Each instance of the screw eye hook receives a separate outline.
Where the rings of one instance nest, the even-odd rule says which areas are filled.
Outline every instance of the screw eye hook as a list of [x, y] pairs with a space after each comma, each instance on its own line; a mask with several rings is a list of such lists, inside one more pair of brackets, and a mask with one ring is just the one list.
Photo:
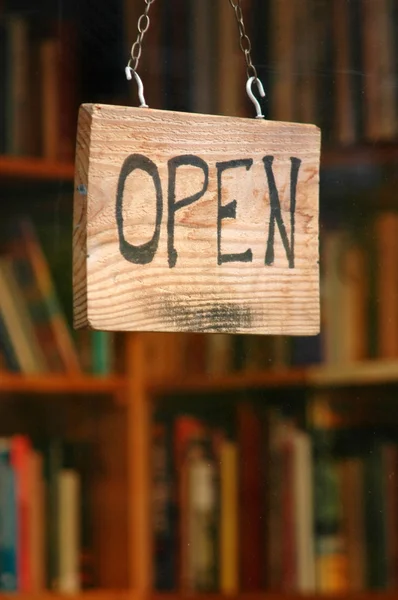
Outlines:
[[136, 71], [130, 66], [130, 60], [127, 66], [126, 65], [125, 72], [127, 80], [131, 81], [133, 74], [136, 81], [138, 88], [138, 95], [140, 103], [140, 107], [144, 108], [148, 108], [148, 104], [147, 106], [144, 95], [144, 88], [143, 83], [140, 77]]
[[261, 97], [265, 97], [265, 92], [262, 83], [258, 77], [252, 77], [249, 78], [246, 85], [246, 89], [248, 96], [253, 103], [255, 107], [256, 111], [256, 119], [263, 119], [265, 118], [262, 113], [260, 103], [254, 95], [252, 90], [253, 82], [255, 81], [257, 85], [258, 91]]

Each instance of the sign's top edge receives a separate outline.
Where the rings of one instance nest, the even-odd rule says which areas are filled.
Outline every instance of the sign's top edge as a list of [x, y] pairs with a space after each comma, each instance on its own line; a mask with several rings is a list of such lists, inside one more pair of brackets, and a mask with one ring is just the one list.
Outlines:
[[263, 119], [225, 115], [220, 115], [201, 113], [196, 113], [158, 109], [137, 107], [120, 105], [112, 105], [97, 103], [85, 103], [80, 106], [80, 110], [87, 112], [91, 117], [100, 116], [103, 110], [108, 111], [123, 113], [127, 111], [131, 114], [132, 111], [138, 115], [145, 115], [148, 111], [152, 114], [165, 115], [173, 115], [180, 116], [185, 118], [190, 117], [204, 118], [216, 121], [223, 121], [228, 120], [236, 122], [238, 120], [245, 123], [249, 123], [256, 125], [261, 123], [265, 125], [274, 125], [290, 127], [293, 126], [312, 130], [314, 134], [321, 135], [321, 130], [317, 125], [313, 124]]

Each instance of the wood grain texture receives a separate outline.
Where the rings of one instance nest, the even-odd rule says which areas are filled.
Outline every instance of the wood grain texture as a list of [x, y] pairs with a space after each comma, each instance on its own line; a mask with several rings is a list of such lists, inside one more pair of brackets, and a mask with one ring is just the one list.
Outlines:
[[[229, 332], [304, 335], [316, 334], [319, 330], [318, 212], [320, 133], [316, 126], [100, 105], [83, 105], [80, 110], [77, 146], [74, 219], [74, 300], [75, 326], [106, 330]], [[159, 175], [163, 210], [156, 251], [147, 264], [135, 264], [121, 254], [122, 245], [142, 249], [154, 236], [156, 217], [156, 196], [154, 179], [138, 165], [121, 183], [120, 174], [125, 161], [133, 155], [145, 156]], [[220, 262], [220, 255], [246, 255], [251, 250], [250, 262]], [[183, 155], [194, 155], [196, 162], [177, 167], [172, 160]], [[170, 245], [170, 212], [174, 214], [174, 243]], [[244, 160], [240, 166], [221, 167], [220, 162]], [[196, 201], [179, 206], [179, 200], [199, 195]], [[294, 268], [292, 264], [292, 225], [294, 229]], [[219, 204], [224, 207], [218, 234]], [[293, 185], [294, 160], [297, 168], [297, 184]], [[292, 217], [293, 194], [295, 198], [294, 221]], [[278, 191], [272, 193], [272, 180]], [[208, 169], [208, 186], [206, 182], [206, 165]], [[275, 255], [269, 255], [269, 245]]]

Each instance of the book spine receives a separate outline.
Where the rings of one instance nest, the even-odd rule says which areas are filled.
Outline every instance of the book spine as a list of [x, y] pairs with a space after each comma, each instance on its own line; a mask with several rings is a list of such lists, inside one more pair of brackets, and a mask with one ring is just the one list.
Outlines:
[[20, 225], [23, 242], [24, 246], [24, 250], [29, 258], [35, 276], [36, 282], [47, 308], [48, 313], [50, 317], [53, 334], [56, 340], [57, 347], [67, 371], [73, 373], [77, 373], [81, 372], [76, 351], [69, 328], [64, 317], [58, 297], [56, 293], [47, 262], [32, 224], [29, 220], [23, 220]]
[[40, 51], [40, 55], [42, 79], [42, 107], [41, 111], [43, 115], [43, 155], [46, 159], [55, 160], [58, 158], [58, 120], [59, 100], [58, 71], [57, 73], [59, 47], [56, 39], [49, 38], [42, 41]]
[[27, 110], [29, 89], [27, 85], [28, 51], [28, 33], [27, 22], [21, 17], [17, 15], [8, 16], [6, 24], [8, 36], [8, 45], [7, 54], [9, 63], [7, 68], [8, 78], [7, 94], [8, 98], [7, 108], [6, 112], [7, 116], [7, 136], [6, 147], [7, 153], [15, 155], [22, 155], [26, 153], [27, 139]]
[[192, 459], [188, 467], [188, 529], [189, 543], [191, 548], [189, 570], [192, 589], [198, 592], [214, 592], [217, 586], [216, 575], [217, 556], [216, 558], [217, 547], [215, 535], [216, 513], [215, 466], [210, 459], [204, 455]]
[[62, 468], [63, 456], [62, 442], [58, 439], [51, 439], [46, 447], [45, 458], [46, 501], [46, 514], [47, 518], [46, 535], [46, 560], [47, 588], [50, 590], [57, 590], [59, 583], [59, 487], [58, 483], [59, 479], [59, 474]]
[[336, 76], [336, 123], [337, 141], [343, 144], [353, 144], [356, 140], [355, 117], [356, 106], [354, 105], [353, 88], [351, 78], [352, 67], [350, 47], [352, 40], [350, 33], [350, 3], [345, 0], [336, 0], [333, 4], [333, 28], [335, 68]]
[[340, 465], [340, 474], [343, 515], [343, 530], [347, 548], [349, 590], [354, 592], [366, 590], [366, 582], [365, 575], [367, 570], [366, 565], [366, 545], [364, 524], [365, 525], [363, 496], [364, 484], [364, 463], [362, 458], [354, 458], [343, 459]]
[[314, 512], [315, 534], [315, 567], [317, 592], [332, 593], [345, 593], [348, 588], [348, 574], [347, 555], [343, 527], [339, 471], [337, 462], [334, 455], [336, 432], [332, 425], [334, 417], [333, 412], [327, 400], [317, 397], [311, 402], [310, 409], [311, 415], [310, 419], [312, 440], [314, 451], [313, 476], [314, 480]]
[[77, 594], [80, 589], [80, 567], [79, 563], [80, 555], [80, 482], [78, 473], [73, 469], [63, 469], [59, 471], [58, 480], [58, 529], [59, 533], [58, 540], [58, 591], [62, 593]]
[[27, 437], [18, 435], [11, 438], [11, 463], [15, 473], [18, 532], [17, 559], [18, 589], [20, 593], [27, 593], [31, 592], [32, 583], [31, 578], [31, 566], [29, 558], [30, 550], [30, 522], [31, 518], [30, 509], [31, 490], [30, 481], [30, 460], [32, 451], [30, 441]]
[[398, 356], [398, 273], [396, 267], [398, 256], [398, 214], [389, 211], [382, 213], [376, 217], [375, 228], [375, 234], [377, 250], [377, 270], [376, 274], [377, 312], [378, 346], [378, 357], [383, 358], [393, 358]]
[[18, 592], [18, 587], [17, 555], [18, 549], [18, 529], [17, 498], [15, 473], [10, 460], [10, 445], [8, 440], [0, 439], [0, 487], [1, 491], [0, 498], [0, 588], [1, 592]]
[[227, 595], [237, 595], [239, 587], [238, 566], [239, 568], [238, 557], [239, 538], [238, 525], [239, 510], [238, 503], [238, 453], [237, 444], [226, 440], [222, 442], [220, 453], [220, 476], [221, 484], [220, 488], [221, 500], [220, 531], [220, 593]]
[[45, 572], [45, 498], [43, 468], [43, 456], [38, 452], [32, 451], [30, 455], [30, 487], [31, 491], [30, 506], [30, 516], [29, 539], [30, 545], [29, 556], [29, 560], [31, 568], [31, 574], [32, 592], [42, 592], [45, 588], [46, 575]]
[[240, 530], [239, 537], [241, 545], [240, 560], [241, 584], [243, 592], [261, 590], [264, 546], [262, 526], [262, 459], [263, 435], [261, 419], [253, 406], [247, 403], [238, 405], [238, 438], [240, 459], [239, 478], [241, 484], [240, 489], [240, 506], [245, 508], [240, 512]]
[[95, 375], [107, 375], [112, 372], [113, 360], [113, 335], [109, 332], [93, 331], [91, 332], [92, 350], [92, 370]]
[[155, 590], [160, 591], [172, 591], [175, 587], [175, 560], [176, 548], [174, 531], [175, 527], [172, 492], [172, 452], [169, 427], [167, 423], [155, 423], [152, 449], [153, 469], [153, 499], [154, 503], [153, 516], [154, 544], [154, 568]]
[[371, 446], [369, 453], [365, 457], [364, 491], [363, 489], [365, 508], [365, 522], [367, 557], [367, 587], [372, 590], [385, 588], [387, 583], [386, 528], [386, 500], [384, 490], [383, 480], [386, 474], [383, 463], [383, 448], [381, 443], [377, 442]]

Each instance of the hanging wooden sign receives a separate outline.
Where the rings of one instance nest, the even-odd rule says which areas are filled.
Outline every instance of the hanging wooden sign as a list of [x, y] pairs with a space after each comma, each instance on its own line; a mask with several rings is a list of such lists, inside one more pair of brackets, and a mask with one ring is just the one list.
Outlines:
[[83, 105], [79, 111], [74, 208], [74, 310], [76, 327], [123, 331], [182, 331], [306, 335], [317, 334], [320, 328], [319, 293], [318, 207], [320, 144], [320, 131], [314, 126], [308, 125], [101, 105]]

